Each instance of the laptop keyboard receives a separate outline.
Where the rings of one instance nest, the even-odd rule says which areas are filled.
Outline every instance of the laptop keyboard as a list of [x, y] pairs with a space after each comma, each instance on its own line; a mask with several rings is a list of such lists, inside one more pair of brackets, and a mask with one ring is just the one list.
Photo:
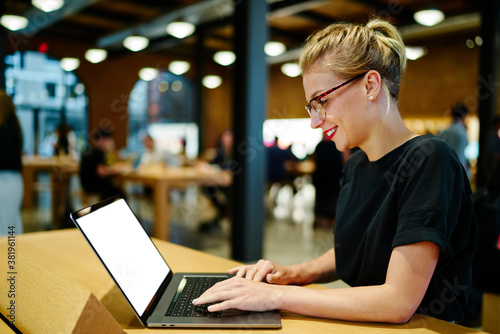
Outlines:
[[180, 283], [177, 292], [172, 301], [166, 314], [166, 316], [182, 317], [220, 317], [222, 312], [209, 312], [206, 308], [211, 304], [197, 305], [198, 306], [193, 305], [192, 301], [197, 298], [213, 285], [220, 281], [227, 279], [227, 276], [211, 277], [184, 276]]

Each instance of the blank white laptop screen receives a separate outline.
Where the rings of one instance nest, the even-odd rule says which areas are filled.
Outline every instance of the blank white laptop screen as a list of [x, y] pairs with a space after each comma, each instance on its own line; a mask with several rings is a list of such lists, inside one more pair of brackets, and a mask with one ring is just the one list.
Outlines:
[[[142, 316], [152, 298], [170, 271], [170, 269], [146, 233], [125, 201], [122, 199], [77, 219], [80, 227], [111, 273], [115, 278], [137, 313]], [[109, 235], [118, 236], [118, 238], [108, 239]]]

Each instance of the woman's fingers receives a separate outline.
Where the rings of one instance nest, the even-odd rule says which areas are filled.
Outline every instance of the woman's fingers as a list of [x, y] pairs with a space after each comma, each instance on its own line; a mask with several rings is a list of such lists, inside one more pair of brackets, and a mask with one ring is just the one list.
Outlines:
[[215, 303], [209, 307], [209, 311], [213, 312], [223, 310], [234, 308], [251, 311], [263, 311], [273, 309], [277, 307], [274, 302], [277, 299], [272, 296], [275, 287], [239, 277], [235, 277], [218, 283], [209, 289], [199, 297], [192, 301], [194, 305], [210, 304]]

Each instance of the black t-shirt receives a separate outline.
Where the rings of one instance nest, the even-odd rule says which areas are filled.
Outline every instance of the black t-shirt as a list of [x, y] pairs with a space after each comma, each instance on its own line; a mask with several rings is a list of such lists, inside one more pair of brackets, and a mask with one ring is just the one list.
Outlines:
[[392, 250], [396, 247], [426, 241], [434, 242], [440, 249], [440, 256], [430, 284], [417, 312], [425, 314], [448, 321], [459, 320], [463, 317], [462, 307], [466, 304], [471, 282], [471, 267], [476, 241], [476, 225], [470, 186], [466, 173], [452, 148], [442, 140], [431, 135], [415, 137], [375, 162], [370, 162], [364, 152], [359, 150], [348, 159], [344, 170], [334, 232], [337, 272], [339, 277], [353, 287], [384, 284]]
[[102, 184], [105, 180], [99, 177], [97, 173], [97, 169], [98, 165], [106, 165], [106, 159], [105, 152], [96, 148], [93, 148], [82, 154], [80, 169], [80, 178], [82, 186], [86, 192], [92, 193], [95, 192], [100, 192], [102, 188]]
[[21, 171], [22, 167], [22, 137], [17, 123], [14, 118], [11, 118], [4, 123], [0, 125], [0, 170], [4, 170]]

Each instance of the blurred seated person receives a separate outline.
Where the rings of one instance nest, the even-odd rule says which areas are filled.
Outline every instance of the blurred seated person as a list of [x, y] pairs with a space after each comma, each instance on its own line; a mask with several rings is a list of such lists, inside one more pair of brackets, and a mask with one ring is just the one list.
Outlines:
[[76, 139], [75, 135], [70, 126], [64, 122], [61, 122], [58, 126], [55, 131], [56, 136], [56, 140], [53, 144], [54, 151], [54, 155], [59, 156], [68, 156], [73, 158], [77, 158], [77, 153], [75, 149], [75, 145]]
[[276, 183], [283, 184], [294, 180], [289, 180], [289, 176], [287, 170], [287, 163], [293, 163], [299, 161], [291, 151], [290, 147], [286, 148], [281, 147], [278, 137], [275, 137], [274, 144], [267, 149], [268, 169], [267, 180], [269, 184]]
[[159, 163], [168, 166], [177, 166], [181, 165], [180, 159], [176, 156], [167, 150], [162, 148], [158, 145], [156, 145], [155, 141], [150, 134], [145, 134], [143, 138], [143, 143], [145, 151], [140, 158], [139, 165], [145, 165]]
[[111, 130], [106, 129], [100, 129], [92, 133], [89, 147], [82, 154], [80, 165], [80, 170], [79, 174], [82, 187], [85, 192], [89, 194], [97, 194], [102, 199], [108, 198], [117, 195], [124, 195], [121, 189], [114, 182], [114, 177], [122, 172], [126, 167], [122, 164], [117, 162], [117, 157], [114, 151], [114, 141]]
[[313, 155], [316, 166], [312, 176], [312, 182], [316, 191], [314, 212], [315, 214], [315, 226], [333, 228], [336, 211], [337, 202], [340, 191], [340, 183], [344, 162], [344, 154], [338, 151], [334, 142], [329, 139], [325, 132], [322, 139], [317, 145]]
[[[219, 221], [227, 216], [228, 198], [229, 187], [225, 186], [207, 186], [203, 188], [203, 192], [208, 198], [217, 210], [217, 216], [213, 220], [201, 224], [200, 229], [203, 232], [216, 232], [220, 230]], [[221, 135], [218, 142], [215, 157], [208, 162], [212, 165], [216, 165], [222, 169], [228, 170], [234, 167], [234, 163], [232, 151], [234, 139], [232, 130], [225, 130]]]
[[439, 136], [451, 146], [455, 151], [460, 161], [464, 167], [469, 177], [469, 163], [465, 155], [465, 150], [468, 144], [467, 131], [465, 121], [469, 112], [467, 106], [461, 103], [457, 103], [451, 107], [451, 111], [452, 123], [447, 129], [442, 132]]

